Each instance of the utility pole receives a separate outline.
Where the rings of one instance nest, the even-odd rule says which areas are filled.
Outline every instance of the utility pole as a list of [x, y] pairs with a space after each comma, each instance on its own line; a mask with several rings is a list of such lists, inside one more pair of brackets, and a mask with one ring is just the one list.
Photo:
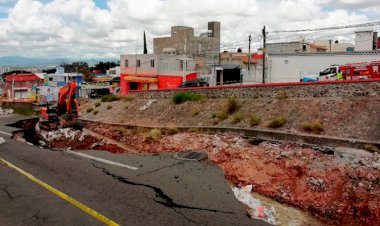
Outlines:
[[332, 40], [330, 38], [329, 42], [330, 48], [330, 53], [331, 51]]
[[[250, 34], [249, 36], [249, 44], [248, 59], [248, 76], [249, 80], [251, 78], [250, 76], [250, 72], [251, 56], [251, 44], [252, 38]], [[242, 81], [242, 78], [241, 79]]]
[[266, 53], [265, 55], [266, 49], [266, 30], [265, 25], [262, 30], [263, 42], [263, 64], [262, 79], [263, 84], [265, 84], [265, 59], [266, 55], [265, 57]]

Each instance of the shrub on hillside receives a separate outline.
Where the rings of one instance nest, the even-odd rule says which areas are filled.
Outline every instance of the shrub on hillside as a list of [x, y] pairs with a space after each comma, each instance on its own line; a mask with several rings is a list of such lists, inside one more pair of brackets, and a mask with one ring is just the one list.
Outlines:
[[100, 106], [101, 104], [101, 102], [96, 102], [95, 104], [95, 108]]
[[136, 97], [129, 95], [125, 96], [121, 96], [120, 99], [123, 101], [128, 102], [126, 101], [131, 101]]
[[94, 110], [92, 109], [94, 108], [90, 107], [88, 109], [87, 107], [87, 111], [86, 109], [87, 113], [89, 113]]
[[221, 111], [217, 113], [216, 112], [216, 116], [219, 120], [223, 120], [222, 121], [228, 118], [229, 117], [229, 113], [226, 111]]
[[170, 125], [169, 123], [167, 130], [169, 135], [173, 135], [178, 133], [179, 131], [176, 125], [171, 123]]
[[260, 121], [261, 121], [261, 117], [258, 115], [253, 113], [253, 114], [250, 115], [249, 119], [249, 123], [251, 127], [254, 126], [259, 125]]
[[239, 110], [241, 106], [239, 102], [234, 98], [230, 98], [226, 101], [225, 106], [225, 111], [229, 114], [231, 114]]
[[311, 132], [318, 133], [322, 132], [324, 129], [322, 125], [319, 120], [316, 120], [312, 122], [304, 122], [302, 126], [303, 130], [307, 132]]
[[280, 117], [273, 119], [270, 121], [269, 122], [267, 126], [271, 128], [278, 128], [284, 125], [287, 121], [287, 117], [285, 116], [280, 116]]
[[120, 100], [120, 96], [113, 94], [108, 94], [110, 95], [106, 95], [101, 98], [101, 102], [111, 102]]
[[187, 101], [198, 101], [203, 99], [203, 96], [200, 94], [193, 93], [187, 92], [182, 92], [180, 93], [174, 94], [172, 99], [174, 104], [180, 104]]
[[232, 121], [235, 125], [236, 124], [242, 121], [243, 117], [244, 116], [240, 113], [235, 113], [232, 117]]
[[93, 115], [95, 115], [99, 113], [99, 111], [98, 110], [94, 110], [93, 113]]
[[109, 110], [113, 108], [111, 107], [113, 106], [109, 105], [107, 106], [107, 110]]
[[149, 138], [150, 138], [155, 141], [157, 141], [161, 138], [162, 132], [161, 134], [161, 130], [157, 129], [152, 129], [149, 133]]

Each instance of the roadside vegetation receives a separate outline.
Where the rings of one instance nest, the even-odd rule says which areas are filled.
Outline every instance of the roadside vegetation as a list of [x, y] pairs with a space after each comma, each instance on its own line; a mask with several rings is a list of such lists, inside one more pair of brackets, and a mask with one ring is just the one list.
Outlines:
[[242, 121], [243, 117], [244, 116], [240, 113], [239, 112], [235, 113], [232, 117], [232, 123], [236, 124]]
[[88, 112], [86, 113], [89, 113], [93, 111], [93, 108], [92, 107], [88, 107], [86, 111]]
[[161, 134], [161, 130], [157, 129], [152, 129], [149, 133], [149, 138], [155, 141], [157, 141], [161, 138], [162, 132]]
[[106, 95], [101, 98], [101, 102], [111, 102], [120, 100], [120, 96], [113, 94], [108, 94], [110, 95]]
[[304, 122], [302, 125], [303, 130], [307, 132], [309, 132], [320, 133], [324, 131], [323, 125], [321, 124], [319, 120], [314, 120], [316, 121], [308, 122]]
[[269, 121], [267, 125], [267, 127], [274, 128], [279, 128], [283, 126], [287, 121], [287, 117], [285, 116], [281, 116], [279, 117], [278, 117]]
[[27, 115], [35, 115], [36, 113], [33, 109], [33, 108], [25, 106], [17, 106], [19, 107], [14, 107], [13, 110], [14, 110], [14, 114]]
[[258, 115], [254, 113], [250, 115], [249, 118], [249, 124], [251, 127], [259, 125], [261, 121], [261, 117]]
[[97, 115], [99, 112], [100, 111], [96, 109], [93, 111], [93, 115]]
[[183, 103], [187, 101], [199, 101], [203, 99], [204, 97], [203, 95], [194, 93], [186, 92], [180, 92], [182, 93], [178, 93], [174, 95], [173, 94], [172, 100], [174, 104], [179, 104]]
[[118, 97], [121, 98], [119, 99], [125, 102], [128, 102], [134, 100], [135, 97], [130, 95], [126, 95], [128, 96], [122, 96]]
[[368, 151], [372, 153], [376, 153], [375, 152], [380, 154], [380, 148], [377, 146], [373, 144], [367, 144], [366, 146], [365, 144], [365, 149]]
[[169, 124], [167, 128], [167, 132], [169, 135], [173, 135], [178, 133], [179, 131], [177, 127], [174, 123], [170, 123], [172, 124]]
[[95, 108], [99, 107], [101, 104], [101, 102], [96, 102], [94, 106], [95, 106]]

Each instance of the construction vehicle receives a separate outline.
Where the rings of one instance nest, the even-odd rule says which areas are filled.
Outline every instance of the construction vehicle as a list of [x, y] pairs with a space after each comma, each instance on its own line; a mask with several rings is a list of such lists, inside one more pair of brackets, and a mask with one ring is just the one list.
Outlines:
[[374, 60], [370, 62], [362, 62], [350, 63], [343, 65], [332, 65], [319, 73], [319, 75], [305, 76], [300, 80], [306, 82], [311, 81], [323, 81], [336, 80], [336, 75], [339, 70], [342, 72], [345, 80], [352, 80], [369, 79], [373, 79], [380, 78], [380, 60]]
[[46, 103], [46, 107], [42, 107], [40, 110], [40, 114], [41, 116], [39, 124], [39, 128], [45, 130], [52, 130], [56, 129], [60, 127], [72, 127], [77, 125], [77, 119], [80, 115], [79, 105], [77, 100], [75, 99], [76, 89], [76, 81], [72, 81], [60, 89], [58, 95], [58, 99], [56, 103]]

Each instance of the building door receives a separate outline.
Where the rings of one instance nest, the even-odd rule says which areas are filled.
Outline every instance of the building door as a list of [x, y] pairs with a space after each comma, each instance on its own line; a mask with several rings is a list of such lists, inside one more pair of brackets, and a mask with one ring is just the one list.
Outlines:
[[138, 90], [138, 83], [134, 82], [130, 82], [129, 85], [130, 83], [130, 90]]

